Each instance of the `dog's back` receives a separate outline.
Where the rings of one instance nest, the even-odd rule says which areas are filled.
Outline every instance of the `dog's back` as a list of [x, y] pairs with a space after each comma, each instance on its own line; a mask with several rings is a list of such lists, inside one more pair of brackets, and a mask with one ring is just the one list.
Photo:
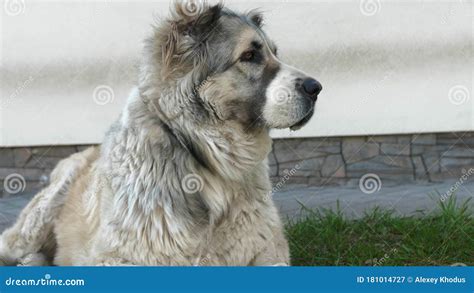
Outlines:
[[74, 154], [60, 162], [51, 174], [51, 182], [46, 188], [39, 192], [21, 213], [15, 225], [3, 232], [0, 238], [0, 265], [44, 265], [50, 263], [55, 253], [56, 246], [54, 232], [54, 227], [55, 221], [59, 214], [70, 191], [70, 187], [84, 174], [88, 172], [93, 164], [97, 159], [99, 155], [99, 147], [91, 147], [79, 153]]

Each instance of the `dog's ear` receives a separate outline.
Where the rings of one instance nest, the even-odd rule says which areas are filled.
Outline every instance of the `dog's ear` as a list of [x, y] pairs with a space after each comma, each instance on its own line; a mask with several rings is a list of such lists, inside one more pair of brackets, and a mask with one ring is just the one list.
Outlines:
[[251, 21], [253, 24], [260, 28], [261, 27], [263, 26], [263, 16], [261, 12], [261, 11], [255, 9], [248, 12], [247, 16]]
[[216, 26], [223, 7], [221, 3], [211, 6], [206, 1], [200, 0], [187, 0], [181, 1], [177, 0], [171, 6], [171, 16], [168, 22], [170, 26], [168, 30], [168, 35], [166, 41], [163, 45], [163, 60], [165, 65], [169, 66], [171, 63], [174, 57], [179, 55], [187, 48], [193, 47], [193, 42], [200, 42], [203, 36], [206, 36]]
[[198, 35], [213, 28], [220, 16], [223, 8], [222, 4], [220, 3], [216, 5], [209, 5], [206, 1], [200, 0], [183, 0], [181, 1], [175, 1], [171, 7], [171, 21], [175, 23], [179, 32], [186, 35]]
[[196, 20], [188, 24], [185, 29], [185, 33], [189, 34], [189, 35], [198, 37], [211, 31], [215, 28], [221, 15], [221, 12], [223, 8], [221, 4], [219, 4], [210, 7], [203, 12]]

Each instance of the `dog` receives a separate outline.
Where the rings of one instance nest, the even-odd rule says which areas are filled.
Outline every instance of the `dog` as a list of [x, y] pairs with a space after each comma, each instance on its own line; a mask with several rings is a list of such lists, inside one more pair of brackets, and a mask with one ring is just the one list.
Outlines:
[[275, 45], [262, 29], [262, 17], [259, 12], [237, 13], [220, 4], [212, 5], [206, 2], [172, 2], [170, 16], [154, 26], [152, 35], [146, 40], [137, 86], [131, 93], [121, 115], [108, 131], [102, 144], [75, 154], [61, 161], [51, 174], [50, 184], [35, 196], [22, 212], [14, 225], [0, 236], [0, 256], [4, 265], [64, 265], [68, 266], [97, 265], [109, 266], [130, 265], [163, 266], [259, 266], [290, 265], [289, 248], [278, 212], [271, 197], [271, 186], [266, 158], [273, 147], [269, 132], [273, 128], [297, 130], [307, 123], [314, 112], [316, 99], [322, 88], [320, 83], [303, 72], [280, 61]]

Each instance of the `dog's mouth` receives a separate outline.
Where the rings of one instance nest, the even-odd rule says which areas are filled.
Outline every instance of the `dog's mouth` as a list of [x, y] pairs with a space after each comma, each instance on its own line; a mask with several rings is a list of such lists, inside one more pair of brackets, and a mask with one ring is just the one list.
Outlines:
[[289, 127], [290, 130], [295, 131], [301, 129], [311, 118], [314, 112], [314, 107], [312, 107], [310, 111], [300, 120], [296, 123]]

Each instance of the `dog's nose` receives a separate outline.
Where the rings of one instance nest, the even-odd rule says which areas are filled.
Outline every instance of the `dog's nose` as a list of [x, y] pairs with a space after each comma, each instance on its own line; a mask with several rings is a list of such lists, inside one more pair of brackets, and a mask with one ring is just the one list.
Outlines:
[[311, 97], [315, 100], [316, 100], [317, 96], [322, 90], [322, 85], [316, 80], [312, 78], [307, 78], [305, 79], [304, 79], [302, 84], [302, 88], [305, 94]]

